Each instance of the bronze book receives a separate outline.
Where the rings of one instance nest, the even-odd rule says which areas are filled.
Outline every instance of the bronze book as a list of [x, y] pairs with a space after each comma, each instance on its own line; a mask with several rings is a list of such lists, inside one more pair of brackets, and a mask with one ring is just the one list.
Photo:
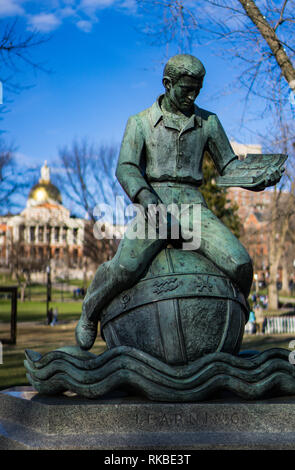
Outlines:
[[265, 179], [266, 170], [271, 166], [273, 167], [275, 171], [280, 169], [287, 159], [287, 155], [283, 154], [247, 154], [246, 158], [240, 161], [240, 165], [231, 172], [229, 172], [222, 176], [217, 177], [216, 182], [218, 186], [226, 187], [239, 186], [253, 188], [263, 183]]

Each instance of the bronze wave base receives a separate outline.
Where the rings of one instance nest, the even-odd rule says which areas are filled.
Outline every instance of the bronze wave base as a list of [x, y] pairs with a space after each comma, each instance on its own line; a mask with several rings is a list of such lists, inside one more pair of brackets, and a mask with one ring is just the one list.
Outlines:
[[41, 394], [54, 395], [69, 391], [88, 398], [100, 398], [115, 390], [123, 390], [134, 394], [134, 392], [151, 400], [171, 402], [193, 402], [205, 400], [219, 395], [223, 392], [229, 392], [243, 399], [250, 400], [295, 394], [295, 366], [289, 362], [290, 351], [283, 349], [276, 348], [253, 354], [236, 356], [222, 352], [215, 352], [202, 357], [186, 365], [176, 366], [171, 366], [142, 351], [130, 347], [122, 346], [109, 350], [98, 356], [82, 350], [76, 346], [67, 346], [47, 353], [43, 356], [36, 352], [27, 350], [25, 364], [27, 371], [27, 377], [32, 386]]

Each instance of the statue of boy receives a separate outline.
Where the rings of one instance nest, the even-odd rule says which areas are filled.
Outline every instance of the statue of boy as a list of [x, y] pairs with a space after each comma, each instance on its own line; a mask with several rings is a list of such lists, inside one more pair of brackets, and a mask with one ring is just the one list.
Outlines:
[[[247, 299], [252, 284], [253, 272], [252, 262], [245, 248], [224, 224], [211, 212], [198, 188], [202, 183], [202, 163], [204, 152], [209, 152], [220, 175], [224, 175], [233, 170], [239, 163], [238, 158], [234, 153], [217, 115], [196, 106], [194, 102], [202, 87], [206, 70], [200, 60], [190, 55], [185, 54], [172, 57], [167, 63], [164, 69], [163, 83], [165, 91], [152, 106], [129, 119], [121, 146], [116, 175], [120, 183], [132, 202], [139, 203], [147, 211], [149, 205], [162, 203], [166, 206], [173, 203], [180, 207], [182, 204], [201, 205], [201, 240], [197, 251], [208, 258], [230, 278]], [[154, 257], [169, 243], [173, 243], [169, 237], [165, 239], [135, 239], [128, 237], [128, 229], [113, 259], [101, 265], [98, 269], [84, 299], [82, 314], [76, 329], [76, 339], [81, 348], [88, 350], [93, 346], [97, 333], [97, 326], [102, 310], [114, 297], [137, 282]], [[252, 190], [263, 189], [278, 182], [282, 173], [269, 168], [265, 172], [265, 183]], [[190, 214], [184, 226], [180, 225], [182, 233], [193, 227]]]

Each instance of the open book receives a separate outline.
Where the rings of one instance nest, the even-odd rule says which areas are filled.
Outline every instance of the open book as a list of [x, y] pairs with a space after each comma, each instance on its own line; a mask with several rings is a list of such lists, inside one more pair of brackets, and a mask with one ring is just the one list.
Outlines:
[[263, 183], [265, 179], [266, 170], [271, 166], [275, 171], [280, 169], [285, 162], [288, 156], [283, 154], [247, 154], [246, 158], [240, 161], [238, 166], [234, 170], [216, 178], [216, 185], [224, 187], [233, 187], [235, 186], [247, 188], [253, 188]]

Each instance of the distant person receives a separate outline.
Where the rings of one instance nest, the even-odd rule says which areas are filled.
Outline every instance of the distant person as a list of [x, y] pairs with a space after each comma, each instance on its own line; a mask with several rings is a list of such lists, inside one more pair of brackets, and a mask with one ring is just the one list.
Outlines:
[[52, 319], [51, 326], [55, 326], [56, 323], [57, 325], [58, 319], [58, 310], [56, 306], [53, 311], [53, 315]]
[[253, 310], [251, 310], [249, 316], [250, 330], [250, 334], [255, 334], [256, 332], [256, 319], [255, 314]]
[[256, 324], [257, 328], [257, 332], [261, 334], [262, 334], [263, 324], [265, 315], [264, 317], [264, 315], [263, 308], [259, 305], [258, 305], [255, 310]]
[[268, 296], [266, 295], [264, 299], [263, 306], [264, 309], [267, 309], [268, 307]]
[[53, 310], [54, 309], [50, 308], [47, 313], [47, 324], [50, 325], [52, 323], [53, 319]]
[[262, 328], [262, 333], [265, 334], [265, 332], [267, 324], [267, 319], [265, 316], [263, 321]]

